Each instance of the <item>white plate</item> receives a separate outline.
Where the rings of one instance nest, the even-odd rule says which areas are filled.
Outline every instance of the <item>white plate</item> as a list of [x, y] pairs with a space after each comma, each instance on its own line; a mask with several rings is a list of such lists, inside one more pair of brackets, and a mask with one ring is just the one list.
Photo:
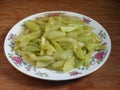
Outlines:
[[[50, 80], [58, 81], [63, 80], [67, 80], [79, 78], [87, 75], [95, 71], [101, 67], [106, 61], [107, 60], [111, 50], [111, 41], [108, 34], [104, 28], [97, 22], [91, 18], [87, 16], [80, 14], [72, 12], [64, 11], [50, 11], [48, 12], [44, 12], [36, 14], [33, 15], [25, 18], [19, 22], [15, 25], [13, 27], [8, 33], [5, 40], [4, 45], [4, 50], [8, 60], [15, 68], [25, 74], [39, 79]], [[87, 24], [94, 27], [96, 29], [93, 31], [99, 35], [99, 37], [104, 41], [102, 42], [105, 46], [106, 44], [107, 49], [103, 51], [100, 51], [95, 53], [90, 61], [90, 66], [88, 68], [84, 67], [80, 67], [73, 70], [67, 73], [60, 72], [52, 70], [44, 69], [46, 68], [38, 69], [37, 69], [28, 63], [19, 56], [18, 53], [13, 51], [14, 43], [13, 38], [18, 35], [23, 28], [23, 26], [22, 26], [24, 22], [29, 20], [34, 19], [37, 17], [40, 17], [46, 15], [54, 15], [60, 13], [64, 13], [68, 15], [75, 16], [82, 18], [86, 24]]]

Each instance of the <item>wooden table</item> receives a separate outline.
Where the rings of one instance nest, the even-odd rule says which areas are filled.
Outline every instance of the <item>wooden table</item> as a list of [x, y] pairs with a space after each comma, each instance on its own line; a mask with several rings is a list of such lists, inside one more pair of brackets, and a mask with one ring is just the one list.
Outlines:
[[[120, 90], [120, 1], [118, 0], [0, 0], [0, 51], [0, 90], [57, 90], [55, 89], [62, 90]], [[49, 11], [53, 11], [56, 10], [60, 10], [71, 11], [84, 14], [96, 20], [102, 24], [107, 30], [111, 38], [112, 44], [112, 51], [108, 60], [100, 69], [93, 73], [85, 77], [79, 79], [68, 81], [54, 82], [50, 81], [46, 81], [33, 78], [32, 78], [21, 73], [14, 68], [13, 67], [7, 60], [5, 56], [3, 47], [4, 41], [6, 35], [13, 25], [23, 18], [28, 16], [39, 12]]]

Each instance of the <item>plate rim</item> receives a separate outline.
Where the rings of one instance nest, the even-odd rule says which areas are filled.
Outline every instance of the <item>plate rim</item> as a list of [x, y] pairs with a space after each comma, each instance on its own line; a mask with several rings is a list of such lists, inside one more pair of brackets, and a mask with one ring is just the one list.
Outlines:
[[[70, 80], [80, 78], [84, 76], [86, 76], [98, 70], [98, 68], [99, 70], [101, 66], [103, 66], [108, 59], [110, 55], [112, 46], [111, 44], [111, 40], [109, 35], [106, 29], [98, 22], [94, 19], [86, 15], [79, 13], [68, 11], [47, 11], [45, 12], [41, 12], [34, 14], [28, 16], [18, 21], [17, 23], [12, 26], [12, 27], [8, 32], [5, 38], [4, 43], [4, 49], [5, 57], [6, 55], [8, 62], [9, 60], [10, 65], [11, 63], [13, 67], [22, 73], [28, 76], [33, 77], [39, 79], [46, 80], [55, 81], [59, 81]], [[38, 77], [31, 75], [26, 72], [23, 71], [16, 66], [15, 67], [14, 63], [12, 63], [9, 59], [9, 58], [5, 49], [8, 36], [9, 35], [11, 30], [18, 24], [21, 22], [22, 22], [26, 19], [32, 17], [36, 18], [34, 17], [40, 14], [44, 14], [43, 15], [47, 13], [59, 13], [57, 12], [61, 13], [59, 12], [67, 13], [71, 13], [84, 16], [89, 18], [99, 25], [102, 29], [103, 27], [103, 30], [106, 34], [108, 38], [107, 38], [109, 41], [110, 46], [109, 44], [110, 47], [109, 50], [105, 58], [102, 62], [102, 64], [99, 64], [99, 66], [91, 71], [84, 75], [85, 74], [81, 75], [77, 75], [77, 77], [72, 77], [65, 79], [53, 79], [42, 77]]]

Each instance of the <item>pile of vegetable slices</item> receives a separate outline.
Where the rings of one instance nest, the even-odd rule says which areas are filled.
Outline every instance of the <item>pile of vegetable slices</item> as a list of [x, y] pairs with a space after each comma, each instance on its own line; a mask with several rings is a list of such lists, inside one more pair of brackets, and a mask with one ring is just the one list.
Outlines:
[[47, 16], [37, 18], [33, 20], [26, 21], [24, 24], [24, 31], [18, 36], [14, 39], [15, 43], [15, 45], [14, 50], [18, 52], [24, 59], [25, 60], [36, 67], [37, 68], [45, 68], [60, 71], [67, 72], [75, 68], [82, 66], [88, 67], [89, 65], [89, 61], [92, 55], [95, 51], [102, 50], [106, 48], [105, 46], [101, 45], [102, 40], [98, 37], [98, 35], [93, 32], [94, 28], [86, 24], [85, 23], [82, 19], [74, 16], [71, 16], [63, 14], [58, 14], [56, 15], [45, 15]]

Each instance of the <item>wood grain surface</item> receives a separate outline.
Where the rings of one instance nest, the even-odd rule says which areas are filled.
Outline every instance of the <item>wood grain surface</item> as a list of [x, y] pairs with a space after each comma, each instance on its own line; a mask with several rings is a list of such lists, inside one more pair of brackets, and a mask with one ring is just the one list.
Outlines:
[[[120, 90], [120, 0], [0, 0], [0, 90], [57, 90], [106, 90]], [[100, 69], [93, 73], [85, 77], [74, 80], [68, 81], [55, 82], [51, 81], [46, 81], [33, 78], [23, 74], [15, 69], [8, 61], [6, 57], [5, 57], [3, 45], [4, 45], [4, 40], [6, 35], [13, 25], [19, 21], [20, 20], [30, 15], [41, 12], [48, 11], [53, 11], [56, 10], [60, 10], [71, 11], [84, 14], [94, 19], [103, 25], [107, 30], [111, 38], [112, 44], [112, 50], [110, 56], [108, 60]]]

